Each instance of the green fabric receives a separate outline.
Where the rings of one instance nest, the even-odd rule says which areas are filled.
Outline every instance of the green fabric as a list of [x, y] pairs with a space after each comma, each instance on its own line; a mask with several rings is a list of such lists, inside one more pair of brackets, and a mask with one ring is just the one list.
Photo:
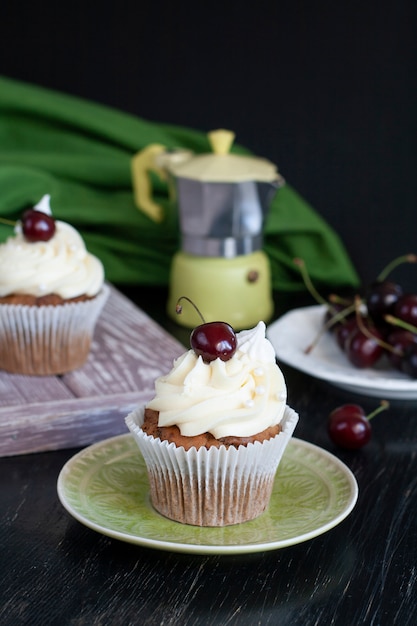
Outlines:
[[[155, 179], [155, 199], [165, 207], [166, 217], [163, 223], [156, 224], [136, 208], [133, 198], [130, 163], [132, 155], [151, 143], [161, 143], [168, 148], [184, 147], [200, 153], [209, 151], [208, 141], [204, 133], [180, 127], [154, 123], [90, 102], [0, 76], [0, 216], [14, 220], [20, 217], [22, 209], [35, 203], [45, 194], [50, 194], [54, 217], [70, 223], [80, 231], [89, 250], [103, 261], [108, 280], [115, 283], [164, 285], [168, 283], [171, 258], [180, 243], [175, 208], [169, 205], [167, 184]], [[358, 284], [358, 277], [338, 236], [312, 208], [288, 184], [275, 196], [265, 228], [265, 249], [271, 262], [274, 289], [291, 290], [302, 288], [299, 272], [293, 263], [293, 257], [300, 256], [305, 260], [314, 282], [331, 286], [354, 286]], [[0, 224], [0, 242], [11, 234], [10, 227]], [[244, 148], [234, 145], [233, 152], [248, 153]]]

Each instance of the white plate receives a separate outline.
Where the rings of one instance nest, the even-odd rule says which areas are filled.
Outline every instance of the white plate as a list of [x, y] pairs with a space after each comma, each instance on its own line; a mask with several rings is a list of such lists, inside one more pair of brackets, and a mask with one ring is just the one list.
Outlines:
[[373, 368], [359, 369], [350, 364], [346, 356], [337, 344], [334, 338], [330, 332], [325, 333], [311, 352], [306, 355], [305, 350], [315, 338], [323, 324], [325, 306], [311, 306], [292, 310], [270, 325], [267, 330], [267, 335], [274, 347], [278, 360], [315, 377], [329, 382], [344, 389], [371, 396], [377, 396], [383, 399], [387, 398], [396, 399], [417, 399], [417, 380], [412, 379], [390, 367], [387, 361], [383, 361]]
[[145, 463], [132, 436], [128, 434], [111, 438], [82, 450], [65, 464], [59, 475], [57, 489], [61, 503], [74, 518], [88, 527], [107, 536], [141, 546], [178, 552], [204, 554], [226, 554], [251, 553], [275, 549], [303, 542], [324, 533], [339, 524], [352, 510], [357, 500], [358, 488], [354, 475], [340, 460], [328, 452], [314, 445], [294, 438], [290, 440], [279, 467], [269, 508], [255, 520], [221, 528], [202, 528], [173, 522], [158, 514], [150, 504], [148, 479]]

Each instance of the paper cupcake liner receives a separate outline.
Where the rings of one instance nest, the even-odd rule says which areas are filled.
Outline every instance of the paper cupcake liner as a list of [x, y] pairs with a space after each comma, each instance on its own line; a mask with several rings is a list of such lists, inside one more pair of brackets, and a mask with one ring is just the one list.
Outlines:
[[0, 368], [9, 372], [30, 375], [52, 375], [61, 374], [82, 367], [88, 356], [96, 323], [110, 292], [108, 285], [104, 285], [97, 296], [89, 300], [66, 303], [55, 306], [38, 306], [8, 304], [0, 305]]
[[151, 501], [155, 509], [164, 516], [179, 522], [199, 526], [224, 526], [244, 522], [259, 516], [268, 506], [278, 466], [298, 421], [298, 414], [287, 406], [281, 423], [282, 431], [274, 437], [261, 443], [257, 441], [237, 448], [223, 446], [188, 450], [146, 434], [141, 428], [144, 416], [144, 409], [138, 409], [126, 416], [126, 424], [133, 435], [146, 463], [150, 484]]

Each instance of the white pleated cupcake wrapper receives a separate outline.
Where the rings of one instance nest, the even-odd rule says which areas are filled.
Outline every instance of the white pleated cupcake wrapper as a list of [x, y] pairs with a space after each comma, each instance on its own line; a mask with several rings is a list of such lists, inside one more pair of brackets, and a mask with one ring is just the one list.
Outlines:
[[184, 448], [148, 435], [141, 429], [144, 413], [143, 409], [137, 409], [126, 417], [126, 424], [133, 435], [146, 463], [151, 486], [151, 497], [154, 507], [165, 516], [180, 522], [204, 526], [222, 526], [241, 522], [259, 516], [268, 505], [276, 472], [282, 456], [298, 422], [298, 414], [287, 406], [281, 423], [282, 431], [272, 439], [251, 443], [246, 446], [215, 447], [185, 450]]
[[108, 285], [103, 285], [102, 289], [96, 297], [89, 300], [42, 307], [26, 305], [5, 304], [0, 306], [0, 368], [19, 371], [30, 374], [45, 373], [61, 373], [73, 368], [72, 364], [77, 362], [77, 368], [87, 356], [96, 323], [110, 292]]

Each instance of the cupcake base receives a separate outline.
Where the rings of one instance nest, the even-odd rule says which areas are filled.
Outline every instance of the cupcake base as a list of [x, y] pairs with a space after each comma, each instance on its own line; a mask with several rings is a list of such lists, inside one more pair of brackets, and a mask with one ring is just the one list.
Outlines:
[[97, 319], [109, 295], [109, 287], [104, 284], [102, 289], [96, 297], [87, 300], [56, 305], [34, 306], [19, 304], [1, 304], [0, 309], [0, 368], [11, 373], [30, 375], [58, 375], [82, 367], [88, 356]]
[[298, 420], [298, 415], [287, 406], [281, 423], [282, 429], [278, 435], [261, 443], [257, 441], [246, 446], [232, 447], [192, 448], [188, 450], [148, 435], [140, 428], [143, 421], [143, 409], [137, 409], [126, 418], [126, 423], [133, 435], [146, 462], [150, 484], [151, 501], [155, 509], [167, 518], [183, 523], [199, 526], [223, 526], [245, 522], [255, 518], [262, 514], [269, 504], [277, 468]]
[[275, 477], [267, 476], [260, 477], [255, 481], [246, 481], [245, 485], [238, 480], [225, 480], [220, 491], [218, 487], [218, 479], [214, 476], [206, 478], [204, 484], [197, 478], [179, 479], [168, 471], [160, 472], [149, 471], [151, 499], [153, 506], [159, 513], [172, 520], [186, 524], [200, 526], [224, 526], [236, 524], [256, 518], [264, 512], [268, 505], [271, 495]]

